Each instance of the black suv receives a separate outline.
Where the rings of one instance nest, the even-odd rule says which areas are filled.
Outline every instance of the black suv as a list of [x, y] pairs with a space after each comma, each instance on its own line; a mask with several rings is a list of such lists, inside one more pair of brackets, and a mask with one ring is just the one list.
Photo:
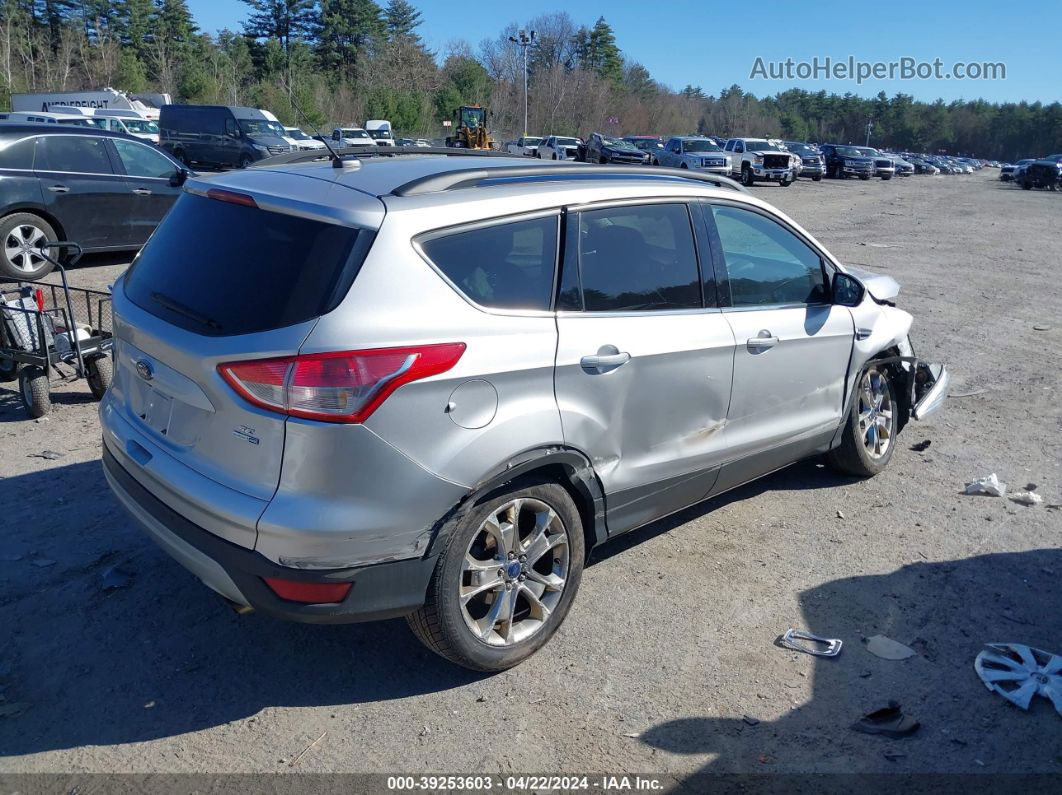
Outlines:
[[646, 164], [650, 163], [650, 155], [635, 146], [631, 143], [622, 139], [594, 132], [587, 141], [585, 159], [589, 163]]
[[1029, 163], [1021, 174], [1019, 181], [1022, 188], [1028, 190], [1034, 187], [1056, 190], [1062, 181], [1062, 154], [1054, 154]]
[[833, 178], [846, 178], [850, 176], [857, 176], [861, 179], [868, 180], [875, 174], [876, 170], [874, 159], [863, 155], [857, 147], [850, 145], [824, 144], [819, 147], [825, 161], [826, 175]]
[[167, 154], [137, 138], [98, 129], [52, 124], [3, 124], [0, 133], [0, 279], [33, 280], [51, 271], [51, 265], [39, 253], [43, 241], [69, 240], [80, 244], [85, 251], [137, 249], [146, 241], [176, 199], [189, 172]]

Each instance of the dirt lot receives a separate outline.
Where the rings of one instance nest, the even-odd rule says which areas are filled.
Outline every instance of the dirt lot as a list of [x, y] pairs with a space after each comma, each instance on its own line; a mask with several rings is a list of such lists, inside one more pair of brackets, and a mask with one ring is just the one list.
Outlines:
[[[930, 423], [909, 426], [888, 472], [864, 483], [841, 479], [809, 461], [640, 531], [596, 553], [567, 624], [544, 652], [513, 671], [485, 678], [455, 668], [421, 648], [400, 622], [334, 627], [288, 625], [259, 616], [238, 617], [134, 528], [108, 492], [100, 471], [97, 411], [83, 383], [58, 389], [53, 415], [41, 423], [26, 419], [14, 391], [0, 389], [0, 771], [285, 772], [297, 771], [658, 773], [674, 784], [700, 773], [833, 772], [1062, 772], [1058, 716], [1042, 698], [1026, 713], [985, 690], [972, 669], [984, 641], [1015, 641], [1062, 653], [1062, 615], [1057, 596], [1062, 564], [1062, 511], [961, 494], [964, 482], [995, 471], [1013, 490], [1035, 482], [1048, 503], [1062, 503], [1062, 407], [1058, 399], [1062, 338], [1062, 292], [1058, 288], [1060, 195], [1001, 186], [993, 169], [970, 175], [756, 187], [754, 191], [796, 218], [844, 261], [893, 274], [903, 285], [900, 304], [915, 315], [914, 342], [919, 354], [949, 362], [955, 396]], [[895, 698], [924, 725], [914, 737], [899, 742], [851, 732], [851, 721]], [[792, 625], [846, 641], [840, 658], [822, 660], [776, 647], [775, 637]], [[880, 633], [913, 646], [919, 655], [897, 663], [872, 656], [860, 639]], [[74, 273], [74, 283], [102, 287], [123, 271], [121, 261], [90, 259]], [[116, 565], [133, 576], [127, 587], [105, 591], [103, 574]], [[932, 444], [924, 453], [907, 449], [925, 438]]]

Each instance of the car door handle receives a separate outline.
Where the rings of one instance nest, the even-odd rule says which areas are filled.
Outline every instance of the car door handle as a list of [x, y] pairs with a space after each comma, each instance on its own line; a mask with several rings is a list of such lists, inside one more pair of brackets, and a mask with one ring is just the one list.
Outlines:
[[756, 337], [750, 338], [746, 342], [748, 349], [755, 351], [761, 351], [771, 349], [780, 342], [779, 338], [772, 335], [770, 331], [766, 330], [761, 330]]
[[69, 188], [63, 185], [51, 185], [53, 186], [48, 186], [48, 190], [55, 193], [65, 193], [69, 192]]
[[139, 188], [131, 190], [134, 194], [143, 196], [152, 195], [152, 191], [148, 189]]
[[614, 368], [623, 365], [631, 359], [629, 352], [620, 352], [613, 354], [608, 354], [590, 355], [582, 357], [579, 364], [586, 369], [591, 369]]

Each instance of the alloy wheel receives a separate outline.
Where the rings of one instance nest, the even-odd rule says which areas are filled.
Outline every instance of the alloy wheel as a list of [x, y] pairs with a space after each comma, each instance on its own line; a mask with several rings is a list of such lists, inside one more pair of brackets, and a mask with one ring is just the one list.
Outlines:
[[875, 367], [865, 372], [860, 382], [858, 417], [859, 431], [868, 456], [874, 459], [879, 459], [885, 456], [893, 441], [895, 429], [895, 416], [892, 396], [886, 375]]
[[491, 512], [483, 521], [466, 549], [459, 589], [460, 603], [465, 624], [475, 637], [492, 646], [509, 646], [528, 639], [540, 631], [560, 602], [569, 574], [569, 539], [567, 527], [553, 508], [541, 500], [530, 498], [517, 498], [507, 502]]
[[44, 231], [31, 224], [20, 224], [10, 230], [4, 241], [4, 252], [8, 262], [15, 268], [26, 273], [35, 273], [46, 261], [41, 253], [41, 245], [45, 240], [46, 236]]

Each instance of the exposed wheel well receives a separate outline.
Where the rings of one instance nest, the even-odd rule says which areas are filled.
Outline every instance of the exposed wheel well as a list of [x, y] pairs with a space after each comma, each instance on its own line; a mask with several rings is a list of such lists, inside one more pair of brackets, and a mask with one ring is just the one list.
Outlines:
[[38, 216], [49, 224], [54, 229], [59, 240], [64, 240], [66, 236], [63, 228], [56, 218], [49, 213], [36, 207], [16, 207], [6, 212], [0, 217], [0, 221], [2, 221], [11, 215], [18, 214], [29, 214]]

